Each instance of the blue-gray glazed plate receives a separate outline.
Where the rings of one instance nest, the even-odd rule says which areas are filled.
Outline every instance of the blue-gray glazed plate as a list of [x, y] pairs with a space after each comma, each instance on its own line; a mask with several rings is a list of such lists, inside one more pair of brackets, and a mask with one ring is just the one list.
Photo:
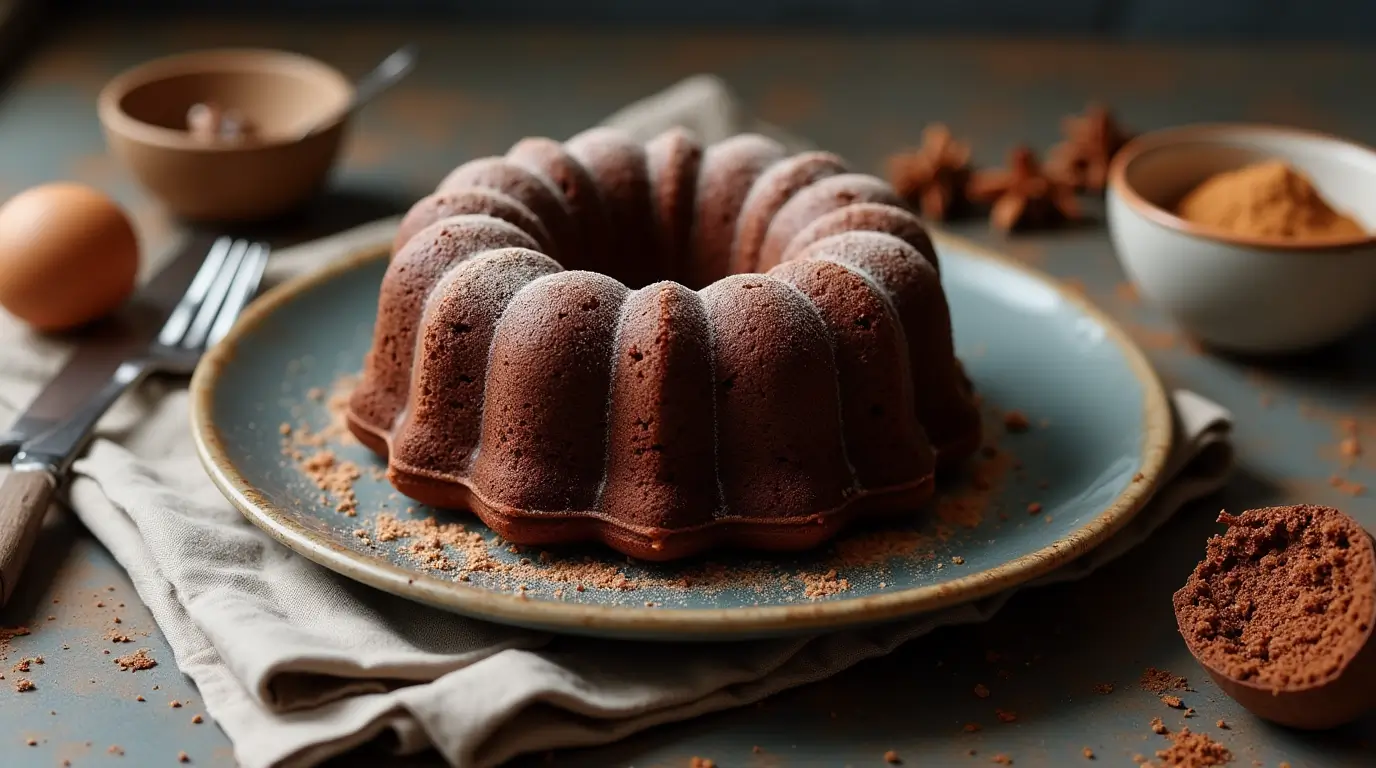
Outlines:
[[[938, 242], [959, 352], [986, 406], [990, 438], [999, 445], [979, 455], [966, 477], [939, 490], [939, 500], [903, 525], [858, 530], [811, 554], [763, 557], [729, 553], [683, 564], [641, 564], [599, 547], [555, 552], [514, 551], [468, 513], [411, 508], [384, 480], [381, 463], [335, 428], [325, 393], [359, 369], [370, 340], [386, 252], [378, 247], [276, 288], [254, 303], [226, 341], [208, 354], [193, 379], [193, 428], [199, 452], [213, 481], [249, 519], [294, 551], [344, 576], [412, 600], [491, 621], [561, 632], [636, 639], [723, 640], [813, 632], [891, 620], [970, 601], [1025, 583], [1088, 552], [1129, 521], [1157, 488], [1172, 443], [1172, 417], [1163, 388], [1143, 354], [1113, 322], [1082, 298], [1047, 277], [965, 241], [942, 236]], [[339, 501], [302, 472], [301, 460], [322, 449], [360, 466], [355, 517], [338, 512]], [[398, 519], [409, 534], [428, 517], [450, 534], [438, 552], [415, 546], [418, 539], [380, 535], [378, 526]], [[1033, 428], [1023, 434], [1006, 434], [1000, 412], [1026, 413]], [[316, 437], [284, 452], [283, 424], [297, 425]]]

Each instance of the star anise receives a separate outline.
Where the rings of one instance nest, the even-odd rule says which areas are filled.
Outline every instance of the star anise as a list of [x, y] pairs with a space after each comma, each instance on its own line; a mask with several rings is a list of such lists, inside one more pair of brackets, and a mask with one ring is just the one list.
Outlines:
[[994, 227], [1005, 232], [1017, 229], [1052, 225], [1081, 219], [1081, 212], [1072, 186], [1059, 179], [1049, 176], [1042, 168], [1033, 152], [1026, 146], [1020, 145], [1011, 150], [1007, 169], [982, 171], [974, 175], [967, 189], [967, 194], [971, 201], [991, 205], [990, 220]]
[[1091, 103], [1082, 115], [1071, 115], [1062, 119], [1062, 132], [1065, 139], [1049, 151], [1046, 165], [1047, 171], [1078, 189], [1099, 192], [1103, 191], [1106, 185], [1109, 166], [1114, 154], [1131, 138], [1114, 119], [1109, 110], [1102, 105]]
[[968, 202], [965, 198], [965, 190], [971, 174], [969, 143], [955, 140], [947, 127], [940, 123], [930, 125], [924, 130], [922, 145], [917, 149], [893, 155], [888, 160], [888, 176], [897, 193], [919, 210], [924, 218], [934, 221], [946, 220]]

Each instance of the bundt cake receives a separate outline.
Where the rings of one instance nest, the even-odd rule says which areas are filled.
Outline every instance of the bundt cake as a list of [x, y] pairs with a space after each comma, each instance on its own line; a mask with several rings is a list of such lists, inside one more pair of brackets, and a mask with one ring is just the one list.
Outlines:
[[365, 445], [388, 460], [388, 478], [402, 494], [435, 507], [470, 509], [502, 537], [517, 544], [548, 545], [598, 539], [623, 553], [648, 560], [674, 560], [714, 546], [791, 550], [816, 546], [855, 518], [910, 513], [931, 497], [937, 472], [957, 465], [979, 446], [981, 424], [971, 388], [953, 352], [950, 321], [932, 244], [921, 224], [884, 181], [849, 171], [838, 157], [821, 151], [790, 155], [775, 140], [747, 133], [703, 148], [684, 130], [671, 130], [642, 145], [612, 129], [597, 127], [562, 144], [548, 139], [521, 140], [506, 156], [472, 160], [453, 171], [403, 219], [382, 287], [373, 343], [349, 407], [349, 427]]

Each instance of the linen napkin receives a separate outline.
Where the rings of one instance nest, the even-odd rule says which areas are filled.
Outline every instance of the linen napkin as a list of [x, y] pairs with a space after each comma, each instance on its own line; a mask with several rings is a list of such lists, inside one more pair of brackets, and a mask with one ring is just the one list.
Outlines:
[[[673, 647], [566, 637], [486, 623], [433, 610], [358, 585], [296, 556], [246, 522], [203, 475], [189, 437], [187, 392], [181, 386], [153, 382], [111, 414], [87, 457], [79, 462], [67, 498], [77, 515], [126, 570], [174, 650], [177, 664], [198, 686], [207, 711], [226, 732], [245, 768], [312, 765], [391, 731], [393, 748], [406, 754], [434, 746], [451, 765], [483, 768], [526, 752], [610, 742], [650, 726], [749, 703], [782, 690], [825, 678], [942, 626], [986, 621], [1012, 596], [1011, 592], [906, 621], [868, 629], [807, 637]], [[1139, 543], [1186, 502], [1221, 487], [1231, 469], [1230, 414], [1204, 398], [1182, 391], [1173, 394], [1179, 439], [1169, 464], [1170, 480], [1127, 528], [1085, 558], [1040, 580], [1041, 584], [1078, 579]], [[746, 128], [781, 133], [744, 121], [728, 91], [714, 78], [700, 76], [616, 114], [608, 121], [646, 137], [672, 124], [687, 124], [708, 142]], [[55, 369], [65, 349], [27, 335], [6, 318], [0, 321], [0, 421], [9, 420]], [[389, 242], [397, 222], [391, 219], [275, 254], [270, 280], [312, 269], [363, 246]], [[677, 663], [659, 663], [665, 652]]]

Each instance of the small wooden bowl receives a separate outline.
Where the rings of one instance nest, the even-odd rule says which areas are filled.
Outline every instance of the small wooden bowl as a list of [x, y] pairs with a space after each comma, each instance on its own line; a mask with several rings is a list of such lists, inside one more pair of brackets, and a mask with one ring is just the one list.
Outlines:
[[[177, 215], [192, 220], [237, 221], [262, 219], [284, 213], [304, 202], [322, 187], [339, 152], [354, 87], [339, 71], [317, 60], [289, 52], [249, 49], [224, 49], [193, 52], [154, 60], [120, 74], [105, 86], [98, 98], [98, 112], [110, 150], [152, 194]], [[197, 103], [213, 103], [239, 110], [256, 124], [258, 138], [243, 144], [204, 142], [185, 130], [187, 111]], [[311, 125], [320, 125], [314, 133], [302, 136]]]
[[[1368, 617], [1366, 629], [1350, 638], [1346, 650], [1356, 650], [1337, 672], [1326, 679], [1315, 683], [1299, 683], [1280, 688], [1235, 679], [1206, 662], [1202, 650], [1192, 643], [1192, 633], [1185, 631], [1178, 595], [1175, 609], [1180, 632], [1195, 659], [1226, 694], [1256, 716], [1281, 725], [1303, 730], [1320, 730], [1332, 728], [1351, 722], [1376, 706], [1376, 642], [1372, 642], [1373, 631], [1376, 627], [1376, 617]], [[1371, 551], [1375, 545], [1369, 533], [1364, 533], [1351, 544]], [[1356, 521], [1351, 521], [1353, 526], [1361, 530]]]

